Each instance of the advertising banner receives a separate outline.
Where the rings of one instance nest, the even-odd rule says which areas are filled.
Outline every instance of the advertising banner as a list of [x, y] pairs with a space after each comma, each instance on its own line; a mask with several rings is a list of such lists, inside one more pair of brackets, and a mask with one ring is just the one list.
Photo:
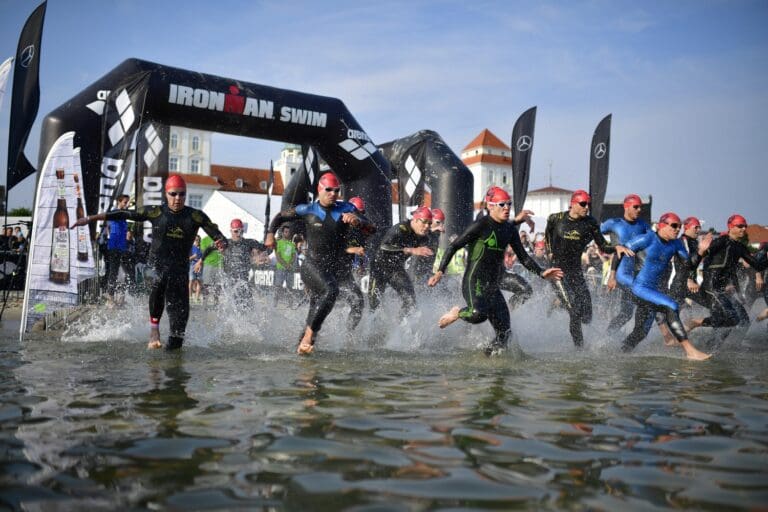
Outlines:
[[39, 177], [33, 217], [33, 228], [30, 234], [30, 251], [21, 326], [22, 336], [37, 321], [56, 310], [78, 305], [78, 283], [95, 275], [95, 265], [91, 243], [87, 230], [69, 229], [78, 215], [83, 215], [86, 208], [81, 186], [82, 180], [79, 152], [73, 146], [74, 132], [68, 132], [61, 136], [51, 149]]

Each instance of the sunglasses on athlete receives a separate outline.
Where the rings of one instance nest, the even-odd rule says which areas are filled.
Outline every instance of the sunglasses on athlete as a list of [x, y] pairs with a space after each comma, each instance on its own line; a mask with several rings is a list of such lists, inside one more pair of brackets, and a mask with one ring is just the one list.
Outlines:
[[680, 224], [676, 223], [669, 223], [668, 226], [675, 230], [679, 229], [680, 228]]
[[642, 206], [640, 205], [632, 205], [632, 208], [638, 210], [642, 208]]
[[582, 202], [578, 202], [577, 204], [582, 207], [585, 208], [589, 207], [591, 204], [590, 202], [584, 201], [580, 201]]
[[421, 223], [423, 224], [430, 225], [432, 224], [432, 221], [427, 219], [415, 219], [417, 220]]
[[743, 224], [738, 224], [736, 225], [733, 226], [740, 229], [744, 229], [747, 228], [747, 225]]
[[326, 187], [324, 188], [325, 192], [332, 192], [337, 194], [340, 192], [340, 188], [338, 187]]
[[234, 233], [242, 233], [243, 230], [241, 229], [231, 229], [231, 232]]
[[506, 201], [502, 202], [493, 202], [487, 203], [492, 206], [497, 206], [503, 209], [503, 208], [512, 206], [512, 202], [510, 201]]
[[170, 191], [172, 192], [167, 192], [168, 195], [172, 197], [184, 197], [186, 196], [186, 192], [180, 191], [182, 192], [178, 192]]

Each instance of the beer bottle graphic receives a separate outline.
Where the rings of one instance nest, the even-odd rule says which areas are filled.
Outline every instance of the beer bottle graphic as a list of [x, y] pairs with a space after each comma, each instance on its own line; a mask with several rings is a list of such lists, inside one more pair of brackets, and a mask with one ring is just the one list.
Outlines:
[[58, 186], [58, 195], [57, 206], [53, 218], [50, 270], [49, 278], [52, 282], [62, 284], [69, 283], [70, 277], [70, 269], [69, 218], [66, 203], [66, 197], [64, 177], [65, 173], [64, 169], [56, 169], [56, 175]]
[[[84, 262], [88, 261], [87, 239], [89, 226], [79, 226], [76, 228], [77, 240], [77, 259]], [[79, 183], [79, 178], [77, 174], [74, 174], [73, 177], [75, 185], [77, 202], [76, 211], [76, 218], [79, 219], [85, 217], [85, 211], [81, 195], [81, 189]]]

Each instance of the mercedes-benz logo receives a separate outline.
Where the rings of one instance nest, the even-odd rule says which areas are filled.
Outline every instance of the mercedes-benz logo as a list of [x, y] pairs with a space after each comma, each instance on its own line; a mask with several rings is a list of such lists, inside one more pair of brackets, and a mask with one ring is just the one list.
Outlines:
[[523, 135], [518, 138], [516, 143], [516, 147], [518, 151], [525, 152], [531, 148], [532, 144], [532, 138], [528, 135]]
[[606, 155], [607, 151], [607, 147], [606, 143], [602, 142], [601, 142], [595, 146], [594, 152], [594, 156], [598, 159], [602, 159]]
[[22, 67], [27, 68], [35, 57], [35, 45], [29, 45], [22, 51], [20, 55], [19, 62]]

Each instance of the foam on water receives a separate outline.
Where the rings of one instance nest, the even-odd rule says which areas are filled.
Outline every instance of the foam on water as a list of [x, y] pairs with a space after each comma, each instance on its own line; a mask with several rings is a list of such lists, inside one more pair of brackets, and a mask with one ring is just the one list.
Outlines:
[[[375, 351], [452, 353], [478, 350], [493, 339], [493, 330], [488, 322], [476, 325], [458, 321], [444, 329], [438, 329], [437, 320], [454, 305], [464, 306], [465, 302], [458, 293], [448, 293], [444, 290], [418, 289], [417, 307], [407, 315], [403, 313], [400, 299], [393, 290], [387, 290], [380, 307], [372, 312], [366, 305], [361, 322], [354, 331], [348, 333], [346, 325], [350, 310], [342, 293], [317, 338], [317, 352]], [[656, 326], [631, 354], [621, 354], [618, 346], [633, 327], [633, 318], [613, 337], [606, 333], [607, 322], [615, 308], [615, 297], [593, 297], [593, 322], [583, 326], [585, 347], [577, 351], [568, 332], [568, 315], [564, 309], [551, 306], [553, 296], [548, 287], [540, 287], [531, 300], [511, 312], [512, 335], [510, 340], [511, 352], [522, 350], [525, 354], [584, 358], [603, 357], [661, 357], [682, 358], [682, 352], [678, 347], [666, 347]], [[247, 345], [251, 354], [264, 350], [293, 352], [304, 327], [308, 306], [307, 301], [295, 308], [282, 304], [273, 307], [272, 295], [256, 292], [250, 309], [239, 305], [232, 295], [232, 290], [226, 290], [218, 298], [218, 304], [192, 305], [185, 341], [187, 347], [214, 347], [218, 349], [229, 346]], [[97, 307], [68, 325], [60, 338], [67, 343], [126, 341], [145, 343], [149, 336], [146, 297], [129, 297], [123, 306], [112, 309]], [[694, 344], [706, 350], [719, 352], [735, 350], [766, 351], [768, 335], [764, 323], [745, 329], [734, 329], [725, 340], [711, 329], [699, 329], [690, 337]], [[700, 308], [684, 310], [683, 318], [707, 313]], [[168, 332], [168, 319], [166, 313], [161, 320], [161, 333], [164, 340]]]

